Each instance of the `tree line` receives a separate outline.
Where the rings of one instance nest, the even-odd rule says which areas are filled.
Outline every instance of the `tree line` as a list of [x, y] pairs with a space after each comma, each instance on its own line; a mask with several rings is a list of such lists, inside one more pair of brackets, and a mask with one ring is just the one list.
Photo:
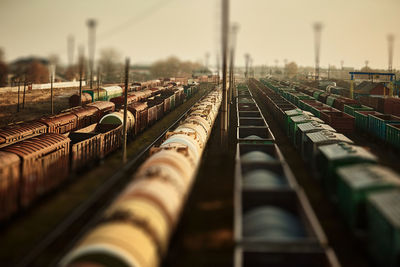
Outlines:
[[[47, 57], [42, 59], [38, 58], [18, 59], [11, 63], [7, 64], [4, 57], [4, 52], [0, 47], [0, 86], [4, 86], [15, 85], [18, 81], [32, 83], [48, 83], [50, 79], [49, 65], [55, 66], [56, 73], [55, 78], [56, 81], [66, 81], [79, 80], [79, 60], [69, 66], [62, 65], [58, 55], [52, 54]], [[148, 66], [144, 66], [132, 65], [130, 73], [130, 80], [141, 81], [166, 77], [192, 77], [194, 72], [202, 72], [209, 75], [210, 70], [205, 70], [204, 66], [200, 63], [188, 61], [182, 61], [174, 56], [161, 60], [159, 60]], [[102, 83], [118, 83], [123, 82], [123, 71], [124, 67], [121, 54], [113, 48], [106, 48], [99, 51], [94, 71], [94, 77], [99, 76]], [[83, 75], [83, 80], [89, 76], [88, 61], [87, 57], [82, 57]], [[9, 76], [11, 76], [11, 81], [9, 81]]]

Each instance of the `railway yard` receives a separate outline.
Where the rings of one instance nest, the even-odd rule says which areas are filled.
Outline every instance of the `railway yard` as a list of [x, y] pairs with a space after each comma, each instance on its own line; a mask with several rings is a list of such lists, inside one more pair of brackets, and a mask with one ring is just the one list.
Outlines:
[[[395, 38], [398, 29], [400, 4], [395, 1], [355, 0], [350, 2], [328, 1], [321, 7], [317, 0], [252, 1], [224, 0], [212, 1], [155, 0], [147, 1], [119, 0], [112, 4], [105, 1], [44, 1], [3, 1], [0, 5], [0, 113], [0, 267], [376, 267], [400, 267], [400, 71], [394, 64]], [[382, 59], [383, 30], [386, 34], [388, 58]], [[313, 50], [306, 38], [313, 33]]]
[[[382, 238], [382, 247], [389, 238], [379, 227], [370, 230], [368, 220], [376, 220], [368, 195], [386, 196], [380, 191], [395, 195], [399, 177], [398, 151], [368, 125], [371, 133], [358, 134], [366, 127], [353, 118], [352, 123], [338, 123], [322, 116], [332, 111], [339, 118], [343, 117], [334, 106], [347, 110], [348, 104], [340, 105], [338, 101], [354, 103], [349, 99], [330, 94], [337, 99], [331, 105], [321, 104], [313, 97], [319, 89], [272, 79], [251, 79], [237, 83], [230, 107], [229, 148], [221, 151], [221, 115], [218, 111], [218, 104], [221, 98], [220, 88], [214, 83], [203, 83], [198, 86], [173, 87], [169, 86], [155, 90], [136, 88], [130, 94], [131, 123], [127, 124], [130, 141], [127, 148], [128, 162], [121, 164], [120, 141], [112, 136], [121, 136], [123, 119], [116, 110], [121, 106], [118, 96], [87, 103], [84, 107], [94, 112], [82, 112], [82, 108], [67, 109], [56, 116], [50, 116], [52, 124], [44, 116], [35, 121], [9, 126], [0, 131], [3, 141], [1, 155], [5, 160], [18, 153], [33, 140], [39, 141], [48, 136], [60, 143], [52, 155], [61, 155], [54, 165], [42, 165], [45, 154], [27, 164], [29, 157], [21, 157], [19, 183], [14, 183], [16, 172], [10, 171], [15, 161], [2, 161], [2, 174], [8, 177], [2, 197], [1, 263], [5, 266], [47, 266], [81, 264], [92, 261], [110, 266], [255, 266], [376, 266], [384, 266], [394, 260], [395, 250], [380, 258], [382, 249], [371, 244], [372, 238]], [[94, 244], [120, 244], [118, 249], [126, 250], [115, 238], [130, 240], [141, 238], [139, 244], [125, 251], [133, 256], [120, 259], [117, 252], [96, 251]], [[123, 236], [114, 235], [119, 228], [131, 225], [135, 231], [141, 230], [144, 236], [131, 237], [128, 228]], [[349, 183], [344, 179], [379, 179], [365, 188]], [[139, 99], [156, 98], [153, 112], [142, 108]], [[28, 183], [25, 172], [35, 177], [36, 181]], [[56, 174], [54, 166], [63, 166], [63, 173]], [[173, 164], [175, 169], [166, 169], [160, 173], [165, 164]], [[159, 211], [141, 207], [155, 204]], [[70, 121], [71, 114], [76, 114], [76, 123]], [[313, 141], [313, 134], [323, 134]], [[155, 219], [157, 213], [165, 219]], [[50, 182], [49, 177], [58, 177]], [[153, 185], [146, 189], [147, 182]], [[54, 122], [58, 117], [62, 123]]]

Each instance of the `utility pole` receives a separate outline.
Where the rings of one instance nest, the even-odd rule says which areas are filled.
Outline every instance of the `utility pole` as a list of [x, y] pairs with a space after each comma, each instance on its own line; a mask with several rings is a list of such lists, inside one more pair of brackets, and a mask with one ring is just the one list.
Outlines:
[[223, 97], [222, 108], [221, 131], [221, 141], [223, 148], [227, 149], [228, 145], [228, 115], [227, 92], [227, 66], [228, 42], [229, 20], [229, 0], [222, 0], [222, 29], [221, 27], [222, 35], [222, 75], [223, 80], [222, 83]]
[[54, 100], [53, 89], [53, 85], [55, 73], [55, 65], [51, 64], [49, 67], [50, 74], [51, 96], [51, 113], [53, 116], [54, 112]]
[[[394, 36], [393, 34], [389, 34], [388, 37], [388, 50], [389, 61], [388, 72], [391, 73], [393, 72], [392, 66], [393, 64], [393, 50]], [[389, 91], [389, 96], [392, 97], [393, 95], [393, 91], [394, 85], [392, 79], [391, 80], [388, 85]]]
[[95, 48], [95, 31], [97, 23], [95, 19], [90, 19], [87, 21], [88, 31], [88, 47], [89, 59], [90, 85], [90, 89], [93, 89], [93, 75]]
[[18, 78], [18, 97], [17, 108], [17, 112], [21, 111], [20, 110], [20, 78]]
[[100, 71], [100, 66], [98, 66], [97, 71], [97, 86], [98, 100], [100, 97], [99, 93], [100, 91], [100, 74], [101, 76]]
[[[80, 47], [79, 52], [80, 52], [79, 59], [79, 103], [81, 107], [82, 105], [82, 88], [83, 70], [83, 47]], [[94, 103], [94, 99], [92, 99], [93, 101]]]
[[288, 60], [286, 59], [284, 59], [284, 64], [283, 73], [284, 75], [282, 76], [286, 77], [287, 75], [287, 68]]
[[75, 41], [73, 36], [71, 35], [70, 34], [67, 38], [67, 45], [68, 59], [68, 63], [69, 67], [72, 67], [74, 59], [74, 55]]
[[211, 53], [207, 52], [205, 54], [205, 72], [208, 73], [208, 66], [210, 54]]
[[249, 66], [250, 56], [247, 52], [245, 55], [245, 77], [246, 81], [248, 79], [249, 71]]
[[229, 98], [229, 102], [232, 102], [232, 98], [235, 91], [234, 88], [234, 57], [236, 42], [236, 36], [238, 29], [238, 25], [235, 23], [231, 25], [231, 35], [230, 42], [231, 40], [230, 49], [230, 60], [229, 79], [229, 93], [230, 91]]
[[330, 78], [330, 64], [328, 64], [328, 81]]
[[124, 106], [123, 125], [123, 151], [122, 160], [124, 164], [127, 160], [126, 145], [127, 147], [127, 98], [128, 94], [129, 74], [129, 66], [130, 62], [129, 58], [126, 58], [125, 69], [125, 81], [124, 100]]
[[253, 59], [250, 55], [249, 62], [249, 77], [252, 77], [253, 71], [252, 67]]
[[24, 75], [24, 82], [23, 97], [23, 103], [22, 107], [24, 110], [25, 105], [25, 101], [26, 87], [26, 75]]
[[320, 60], [320, 47], [321, 37], [322, 25], [320, 22], [316, 22], [313, 26], [314, 30], [314, 34], [315, 40], [314, 38], [315, 46], [315, 79], [317, 82], [317, 86], [319, 86], [320, 67], [319, 68]]
[[344, 79], [344, 75], [345, 77], [344, 72], [344, 60], [341, 60], [340, 65], [341, 63], [341, 74], [340, 75], [341, 79]]
[[53, 92], [53, 73], [51, 70], [51, 74], [50, 77], [51, 75], [50, 79], [51, 78], [50, 82], [51, 86], [51, 113], [53, 116], [54, 112], [54, 107]]
[[217, 86], [219, 86], [220, 78], [220, 56], [218, 52], [216, 54], [217, 72]]

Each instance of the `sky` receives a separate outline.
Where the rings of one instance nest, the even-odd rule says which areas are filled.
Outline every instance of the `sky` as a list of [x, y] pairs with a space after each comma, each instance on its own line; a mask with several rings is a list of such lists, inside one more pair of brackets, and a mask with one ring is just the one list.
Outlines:
[[[219, 41], [220, 23], [220, 0], [44, 0], [0, 0], [0, 47], [3, 48], [7, 62], [17, 58], [33, 55], [46, 57], [54, 53], [59, 55], [63, 63], [67, 64], [67, 36], [74, 36], [76, 46], [85, 46], [87, 54], [87, 18], [93, 18], [98, 21], [97, 30], [96, 58], [101, 49], [113, 47], [124, 57], [129, 57], [132, 63], [149, 63], [174, 55], [181, 59], [204, 62], [206, 53], [210, 53], [210, 64], [215, 64], [217, 51], [220, 47]], [[314, 38], [312, 26], [315, 21], [322, 22], [320, 65], [325, 68], [329, 64], [339, 66], [342, 59], [345, 66], [361, 68], [367, 59], [371, 68], [387, 68], [388, 62], [387, 35], [391, 33], [395, 35], [393, 67], [400, 70], [400, 0], [230, 0], [230, 21], [240, 24], [237, 39], [236, 65], [244, 65], [244, 54], [249, 53], [253, 59], [253, 65], [275, 65], [275, 59], [281, 66], [285, 59], [303, 66], [314, 66]], [[75, 61], [78, 52], [75, 48]]]

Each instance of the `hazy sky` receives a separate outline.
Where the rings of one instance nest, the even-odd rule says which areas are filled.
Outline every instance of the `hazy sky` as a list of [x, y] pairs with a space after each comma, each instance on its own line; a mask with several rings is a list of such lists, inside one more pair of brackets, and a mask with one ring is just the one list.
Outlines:
[[[146, 63], [175, 54], [181, 59], [198, 60], [204, 61], [205, 52], [211, 53], [210, 63], [215, 65], [219, 25], [218, 16], [220, 0], [62, 0], [0, 0], [0, 46], [5, 50], [6, 60], [12, 60], [22, 56], [37, 55], [46, 56], [52, 53], [59, 54], [63, 62], [67, 63], [67, 35], [74, 35], [77, 45], [81, 44], [87, 46], [86, 18], [94, 18], [98, 20], [96, 53], [102, 48], [115, 47], [124, 57], [129, 55], [132, 63], [142, 62]], [[400, 0], [231, 0], [230, 19], [240, 24], [237, 43], [237, 65], [244, 65], [244, 53], [249, 52], [254, 59], [254, 64], [275, 64], [273, 60], [278, 59], [280, 66], [285, 58], [301, 65], [314, 65], [314, 53], [312, 23], [319, 20], [324, 24], [321, 47], [321, 65], [326, 67], [329, 63], [340, 67], [340, 61], [344, 60], [346, 66], [362, 67], [365, 60], [369, 60], [371, 67], [387, 68], [388, 61], [387, 42], [387, 33], [393, 33], [396, 37], [394, 52], [394, 67], [400, 69]]]

